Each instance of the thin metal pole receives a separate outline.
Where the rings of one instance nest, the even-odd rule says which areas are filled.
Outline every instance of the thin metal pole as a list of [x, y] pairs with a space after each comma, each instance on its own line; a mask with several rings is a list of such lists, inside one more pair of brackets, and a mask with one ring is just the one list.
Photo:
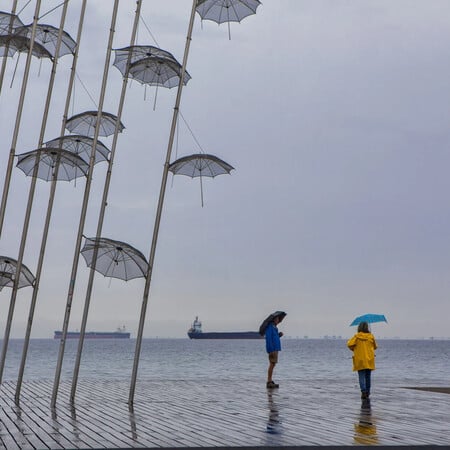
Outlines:
[[89, 170], [87, 176], [83, 201], [75, 249], [72, 269], [67, 298], [65, 313], [57, 363], [51, 401], [51, 407], [54, 408], [56, 404], [61, 374], [65, 345], [68, 329], [71, 309], [76, 279], [81, 245], [89, 198], [96, 153], [96, 148], [100, 129], [100, 125], [109, 69], [111, 56], [112, 45], [115, 29], [119, 0], [115, 0], [114, 4], [107, 50], [105, 62], [98, 110], [97, 119], [90, 158]]
[[[5, 53], [2, 59], [2, 66], [0, 72], [0, 93], [3, 85], [4, 76], [6, 68], [8, 55], [7, 57], [9, 47], [9, 43], [7, 43], [5, 47]], [[11, 17], [9, 26], [8, 31], [10, 35], [12, 33], [15, 14], [17, 6], [17, 1], [19, 0], [14, 0], [13, 5], [11, 9]]]
[[[31, 180], [21, 240], [17, 262], [17, 273], [19, 274], [14, 283], [12, 290], [8, 317], [10, 318], [12, 322], [16, 299], [18, 291], [19, 280], [23, 262], [23, 258], [25, 250], [29, 225], [30, 221], [39, 167], [40, 150], [43, 142], [53, 90], [54, 83], [56, 76], [57, 63], [63, 34], [63, 30], [67, 11], [68, 0], [66, 0], [61, 16], [60, 26], [56, 43], [51, 74], [48, 87], [45, 106], [38, 143], [38, 150], [36, 154], [35, 163]], [[5, 332], [4, 344], [0, 364], [0, 382], [3, 374], [9, 338], [11, 324]]]
[[[11, 146], [6, 173], [0, 209], [0, 236], [1, 238], [5, 213], [11, 178], [15, 154], [15, 152], [20, 126], [28, 80], [35, 37], [36, 31], [36, 27], [39, 15], [41, 0], [36, 0], [36, 3], [30, 40], [30, 47], [27, 56], [25, 68], [17, 111]], [[1, 380], [1, 372], [0, 374], [0, 382]]]
[[[27, 68], [25, 71], [22, 87], [21, 98], [19, 102], [18, 113], [16, 121], [13, 139], [5, 182], [5, 188], [3, 194], [1, 215], [0, 232], [1, 234], [1, 226], [3, 222], [4, 214], [4, 210], [6, 206], [7, 191], [9, 188], [9, 184], [13, 161], [15, 154], [15, 149], [19, 128], [20, 119], [23, 107], [23, 103], [25, 95], [26, 87], [31, 59], [31, 53], [33, 48], [40, 5], [40, 0], [37, 0], [33, 22], [30, 46], [29, 52], [27, 58]], [[14, 282], [13, 287], [6, 324], [2, 348], [2, 353], [0, 359], [0, 384], [2, 379], [11, 328], [14, 311], [17, 292], [22, 266], [22, 262], [19, 255], [16, 268], [16, 275]], [[22, 252], [22, 258], [24, 249], [22, 244], [19, 253]]]
[[173, 115], [169, 139], [163, 172], [158, 203], [148, 264], [148, 269], [146, 275], [146, 279], [143, 296], [135, 351], [133, 368], [130, 387], [128, 404], [131, 409], [134, 402], [134, 397], [141, 347], [146, 313], [148, 301], [152, 274], [158, 235], [166, 188], [172, 149], [175, 134], [182, 91], [186, 70], [187, 62], [195, 16], [197, 0], [193, 0], [192, 8], [186, 41], [182, 66]]
[[[97, 241], [101, 236], [107, 202], [112, 171], [117, 143], [121, 118], [127, 89], [128, 79], [128, 72], [130, 64], [132, 52], [130, 51], [128, 57], [125, 74], [124, 74], [120, 100], [118, 108], [117, 118], [112, 145], [109, 158], [107, 174], [105, 180], [103, 195], [98, 221], [96, 236]], [[70, 402], [73, 403], [75, 399], [77, 384], [87, 322], [93, 285], [95, 273], [97, 256], [98, 256], [98, 247], [94, 245], [94, 250], [93, 254], [85, 300], [77, 353], [73, 374], [70, 398]], [[135, 15], [130, 42], [130, 46], [134, 45], [136, 38], [137, 30], [139, 22], [142, 0], [137, 0]]]
[[[16, 404], [19, 402], [29, 343], [35, 308], [37, 300], [42, 269], [49, 229], [58, 177], [60, 158], [57, 158], [54, 170], [52, 177], [51, 188], [49, 196], [47, 211], [43, 232], [39, 257], [36, 271], [36, 275], [30, 307], [24, 344], [16, 388], [15, 397]], [[81, 8], [80, 16], [77, 35], [77, 44], [74, 55], [72, 64], [71, 73], [67, 90], [66, 100], [60, 135], [64, 134], [68, 111], [70, 107], [71, 95], [74, 83], [79, 50], [85, 13], [87, 0], [83, 0]]]

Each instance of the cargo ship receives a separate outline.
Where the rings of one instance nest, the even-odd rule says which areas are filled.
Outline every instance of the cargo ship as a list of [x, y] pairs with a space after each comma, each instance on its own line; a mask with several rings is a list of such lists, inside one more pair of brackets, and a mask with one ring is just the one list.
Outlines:
[[256, 331], [250, 331], [222, 332], [202, 332], [202, 325], [197, 316], [192, 324], [191, 328], [189, 329], [187, 334], [190, 339], [259, 339], [264, 338]]
[[[84, 339], [130, 339], [130, 332], [126, 332], [125, 326], [121, 326], [123, 327], [118, 327], [116, 331], [105, 332], [101, 331], [89, 331], [85, 332]], [[79, 339], [80, 335], [80, 331], [67, 331], [67, 339]], [[62, 331], [54, 331], [54, 339], [62, 339]]]

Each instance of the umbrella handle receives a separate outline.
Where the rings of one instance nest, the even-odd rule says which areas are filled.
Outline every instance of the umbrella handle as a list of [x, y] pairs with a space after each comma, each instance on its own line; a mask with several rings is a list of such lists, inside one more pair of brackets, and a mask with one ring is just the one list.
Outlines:
[[202, 208], [204, 206], [203, 195], [202, 177], [201, 172], [200, 173], [200, 179], [201, 195], [201, 204]]

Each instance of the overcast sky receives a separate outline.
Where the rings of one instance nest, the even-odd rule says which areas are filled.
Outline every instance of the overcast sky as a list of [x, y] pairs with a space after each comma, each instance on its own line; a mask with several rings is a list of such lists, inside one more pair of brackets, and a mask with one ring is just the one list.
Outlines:
[[[368, 312], [385, 314], [389, 323], [371, 327], [378, 337], [450, 337], [448, 321], [450, 314], [450, 125], [450, 3], [446, 0], [266, 0], [252, 16], [231, 25], [231, 41], [226, 26], [203, 21], [196, 15], [187, 69], [192, 77], [183, 91], [180, 111], [205, 152], [216, 155], [237, 169], [230, 174], [203, 180], [205, 205], [201, 208], [199, 180], [180, 176], [169, 178], [154, 267], [144, 336], [183, 337], [197, 314], [205, 331], [256, 329], [269, 312], [282, 309], [288, 314], [281, 327], [289, 337], [350, 336], [355, 330], [348, 325], [355, 316]], [[122, 121], [127, 129], [119, 136], [103, 236], [130, 243], [148, 257], [176, 90], [159, 88], [154, 111], [155, 88], [132, 83], [127, 91]], [[33, 337], [51, 337], [62, 325], [85, 181], [81, 178], [74, 183], [61, 182], [58, 187], [33, 328]], [[80, 50], [76, 88], [70, 114], [97, 109], [80, 83], [98, 103], [113, 3], [89, 1]], [[125, 282], [96, 275], [87, 330], [112, 330], [123, 323], [135, 337], [144, 284], [143, 279]], [[182, 61], [191, 6], [190, 0], [145, 0], [138, 37], [139, 45], [158, 45]], [[20, 154], [37, 148], [51, 62], [33, 58], [16, 152]], [[26, 58], [22, 53], [13, 79], [17, 56], [9, 58], [0, 100], [0, 181], [3, 185]], [[0, 245], [0, 253], [17, 259], [30, 180], [15, 167]], [[38, 179], [24, 262], [35, 273], [50, 184]], [[45, 140], [59, 136], [71, 62], [70, 55], [60, 58]], [[84, 235], [94, 236], [107, 164], [96, 164]], [[129, 46], [135, 2], [121, 1], [113, 48]], [[89, 270], [81, 257], [69, 329], [79, 329]], [[23, 337], [32, 288], [20, 289], [11, 337]], [[122, 81], [121, 73], [111, 64], [104, 110], [116, 115]], [[182, 120], [172, 159], [201, 151]], [[71, 0], [65, 30], [76, 39], [80, 1]], [[0, 293], [0, 326], [3, 331], [12, 289], [4, 288]], [[61, 8], [44, 17], [40, 22], [59, 26]], [[19, 14], [24, 24], [33, 21], [33, 1]], [[41, 16], [61, 2], [42, 0]], [[13, 1], [1, 0], [1, 10], [10, 11]], [[110, 148], [112, 138], [100, 138]]]

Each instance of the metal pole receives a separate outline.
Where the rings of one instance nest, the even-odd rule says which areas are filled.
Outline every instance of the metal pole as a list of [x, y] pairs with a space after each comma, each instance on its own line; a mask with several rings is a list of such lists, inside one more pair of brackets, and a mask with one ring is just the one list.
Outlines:
[[[5, 213], [11, 178], [15, 154], [15, 149], [17, 142], [26, 91], [30, 68], [36, 30], [37, 20], [38, 22], [41, 0], [36, 0], [36, 4], [33, 21], [32, 30], [30, 41], [30, 47], [27, 56], [24, 74], [22, 84], [20, 97], [16, 115], [16, 119], [8, 162], [0, 208], [0, 237], [1, 237]], [[0, 374], [0, 382], [1, 380], [1, 372]]]
[[[36, 154], [35, 166], [32, 174], [24, 222], [21, 240], [17, 262], [17, 273], [20, 275], [22, 267], [29, 225], [37, 180], [37, 175], [39, 167], [40, 149], [42, 145], [46, 127], [56, 73], [59, 52], [62, 39], [64, 23], [67, 11], [68, 0], [64, 3], [64, 7], [61, 16], [60, 26], [57, 39], [51, 74], [48, 87], [44, 111], [38, 143], [38, 150]], [[5, 334], [1, 359], [0, 364], [0, 381], [1, 381], [3, 373], [9, 339], [11, 324], [15, 307], [15, 303], [18, 291], [19, 280], [20, 276], [15, 279], [12, 290], [9, 311], [8, 319], [10, 319], [9, 327], [5, 330]]]
[[66, 303], [65, 313], [57, 363], [51, 401], [51, 408], [55, 407], [58, 393], [65, 346], [75, 285], [83, 232], [86, 216], [95, 159], [96, 148], [100, 129], [100, 125], [109, 69], [113, 39], [117, 15], [119, 0], [115, 0], [114, 4], [107, 50], [103, 76], [97, 117], [97, 121], [95, 130], [88, 174], [87, 176], [83, 201], [74, 255], [74, 257]]
[[[108, 164], [108, 168], [104, 186], [103, 196], [98, 221], [96, 236], [98, 240], [101, 236], [107, 202], [112, 170], [119, 131], [119, 127], [124, 104], [128, 81], [128, 71], [131, 59], [131, 50], [129, 54], [123, 81], [117, 116], [117, 120]], [[73, 403], [75, 399], [77, 385], [85, 334], [86, 327], [90, 304], [95, 273], [96, 263], [98, 252], [98, 248], [94, 247], [86, 294], [77, 353], [73, 374], [70, 398], [70, 402]], [[130, 46], [134, 45], [136, 38], [137, 30], [139, 22], [142, 0], [137, 0], [136, 3], [137, 4], [130, 42]]]
[[[57, 184], [60, 159], [58, 158], [55, 165], [51, 186], [48, 203], [46, 218], [44, 226], [42, 239], [35, 280], [29, 313], [24, 345], [23, 347], [22, 358], [17, 381], [15, 396], [16, 403], [19, 402], [29, 343], [34, 314], [35, 307], [37, 299], [40, 281], [46, 246], [52, 211], [55, 193]], [[67, 94], [60, 135], [64, 134], [68, 111], [70, 106], [71, 95], [74, 83], [80, 43], [86, 6], [87, 0], [83, 0], [81, 9], [77, 37], [77, 46], [74, 54], [69, 82], [67, 90]]]
[[[0, 93], [2, 88], [5, 71], [6, 69], [8, 55], [7, 57], [9, 46], [8, 42], [5, 47], [5, 53], [2, 59], [2, 66], [0, 72]], [[13, 26], [14, 18], [17, 6], [17, 0], [14, 0], [13, 5], [11, 9], [11, 15], [10, 24], [8, 30], [9, 34], [11, 34], [13, 29]]]
[[148, 267], [142, 302], [135, 352], [133, 368], [130, 387], [128, 404], [131, 409], [133, 404], [142, 340], [149, 294], [153, 267], [160, 223], [164, 200], [165, 193], [174, 138], [175, 134], [182, 91], [186, 70], [187, 62], [195, 16], [197, 0], [193, 0], [192, 8], [186, 41], [184, 54], [181, 72], [173, 115], [165, 163], [163, 171], [157, 210], [154, 227], [150, 253], [148, 263]]
[[[4, 214], [3, 200], [5, 201], [4, 205], [6, 208], [7, 189], [9, 189], [9, 184], [13, 161], [15, 154], [15, 149], [19, 128], [20, 119], [23, 107], [23, 104], [31, 59], [31, 53], [33, 48], [40, 5], [40, 0], [37, 0], [33, 22], [31, 39], [29, 52], [27, 58], [27, 67], [25, 71], [22, 87], [21, 98], [19, 102], [18, 113], [16, 120], [12, 146], [8, 166], [7, 175], [5, 181], [6, 197], [5, 194], [5, 189], [3, 193], [0, 229], [1, 234], [1, 226], [3, 222]], [[22, 265], [24, 247], [22, 243], [18, 254], [22, 254], [22, 258], [18, 258], [16, 269], [16, 275], [14, 282], [9, 308], [2, 348], [2, 353], [0, 359], [0, 384], [2, 379], [11, 328], [14, 311], [17, 292]]]

